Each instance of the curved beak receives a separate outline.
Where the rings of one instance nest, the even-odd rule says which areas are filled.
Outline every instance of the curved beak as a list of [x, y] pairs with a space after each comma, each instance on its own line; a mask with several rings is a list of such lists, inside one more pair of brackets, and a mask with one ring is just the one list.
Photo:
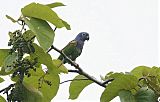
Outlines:
[[86, 40], [88, 41], [89, 40], [89, 36], [86, 36]]

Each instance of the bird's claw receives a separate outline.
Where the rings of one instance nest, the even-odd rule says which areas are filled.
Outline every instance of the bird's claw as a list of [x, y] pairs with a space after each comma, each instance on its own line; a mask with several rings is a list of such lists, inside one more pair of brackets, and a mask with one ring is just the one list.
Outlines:
[[79, 67], [79, 64], [75, 63], [76, 66]]
[[71, 63], [71, 66], [74, 66], [79, 67], [79, 63], [78, 65], [77, 63], [73, 61], [73, 63]]

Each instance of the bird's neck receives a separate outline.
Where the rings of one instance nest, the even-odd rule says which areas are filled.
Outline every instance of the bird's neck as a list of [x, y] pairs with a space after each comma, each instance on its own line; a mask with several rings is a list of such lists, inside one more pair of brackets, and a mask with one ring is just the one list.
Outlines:
[[77, 48], [81, 49], [82, 50], [83, 49], [84, 41], [80, 40], [77, 40]]

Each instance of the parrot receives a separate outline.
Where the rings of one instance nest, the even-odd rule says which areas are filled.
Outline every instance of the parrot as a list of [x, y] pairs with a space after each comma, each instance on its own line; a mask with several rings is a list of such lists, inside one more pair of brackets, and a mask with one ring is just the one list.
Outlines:
[[[88, 42], [89, 38], [89, 33], [85, 32], [80, 32], [75, 38], [75, 39], [69, 42], [61, 51], [68, 57], [73, 61], [75, 61], [77, 57], [79, 57], [81, 54], [83, 49], [84, 43], [87, 39]], [[68, 63], [66, 59], [65, 61], [65, 58], [61, 55], [57, 58], [60, 60], [61, 60], [63, 64]]]

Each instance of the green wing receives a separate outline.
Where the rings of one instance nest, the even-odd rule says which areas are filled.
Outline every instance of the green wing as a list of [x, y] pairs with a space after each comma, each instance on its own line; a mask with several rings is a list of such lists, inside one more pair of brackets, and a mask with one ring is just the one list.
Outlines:
[[[77, 45], [77, 41], [73, 40], [70, 42], [69, 43], [69, 44], [62, 49], [63, 53], [67, 56], [74, 61], [80, 54], [80, 53], [76, 47]], [[61, 54], [58, 58], [58, 59], [63, 60], [63, 56]], [[63, 62], [66, 63], [66, 61]]]

